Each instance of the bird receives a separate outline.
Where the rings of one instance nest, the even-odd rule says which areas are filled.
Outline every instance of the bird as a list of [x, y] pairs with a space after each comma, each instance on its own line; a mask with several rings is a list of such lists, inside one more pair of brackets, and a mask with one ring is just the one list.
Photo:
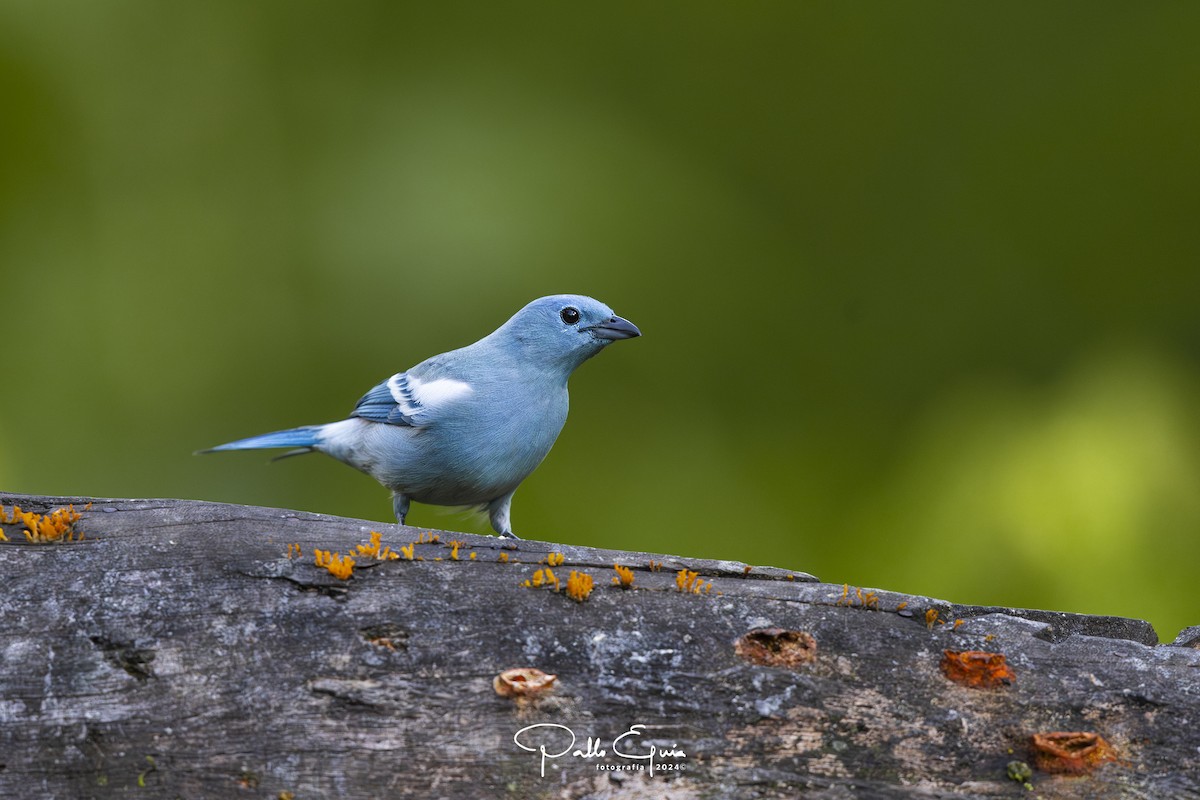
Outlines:
[[412, 501], [425, 504], [486, 509], [492, 529], [502, 537], [515, 538], [511, 522], [511, 505], [516, 489], [548, 455], [566, 421], [569, 406], [568, 379], [579, 366], [614, 342], [641, 336], [639, 328], [599, 301], [583, 295], [561, 294], [534, 299], [493, 332], [467, 346], [436, 355], [377, 384], [360, 398], [347, 419], [271, 432], [223, 444], [198, 452], [292, 448], [278, 458], [314, 452], [324, 453], [367, 474], [391, 491], [396, 520], [404, 525]]

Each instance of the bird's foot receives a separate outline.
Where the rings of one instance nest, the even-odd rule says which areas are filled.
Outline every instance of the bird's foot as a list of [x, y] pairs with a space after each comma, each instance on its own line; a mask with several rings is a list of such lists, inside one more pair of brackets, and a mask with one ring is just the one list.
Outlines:
[[395, 515], [399, 524], [404, 525], [409, 510], [410, 502], [407, 496], [400, 494], [393, 494], [393, 507]]

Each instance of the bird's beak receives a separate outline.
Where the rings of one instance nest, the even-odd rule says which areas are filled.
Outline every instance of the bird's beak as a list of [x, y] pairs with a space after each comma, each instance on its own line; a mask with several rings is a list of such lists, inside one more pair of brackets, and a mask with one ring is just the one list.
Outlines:
[[640, 330], [632, 323], [625, 319], [614, 315], [608, 320], [599, 324], [587, 327], [586, 330], [590, 331], [595, 337], [606, 340], [613, 341], [641, 336]]

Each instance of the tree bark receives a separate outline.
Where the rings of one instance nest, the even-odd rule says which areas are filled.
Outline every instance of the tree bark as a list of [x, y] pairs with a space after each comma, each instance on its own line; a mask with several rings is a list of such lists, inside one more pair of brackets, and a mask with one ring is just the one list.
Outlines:
[[[371, 522], [288, 511], [177, 500], [97, 500], [0, 495], [0, 503], [42, 513], [73, 502], [83, 540], [33, 544], [11, 523], [1, 544], [0, 797], [11, 798], [708, 798], [1014, 798], [1034, 795], [1049, 798], [1200, 798], [1200, 657], [1195, 632], [1162, 646], [1148, 623], [1129, 619], [962, 605], [886, 591], [820, 583], [805, 573], [736, 563], [438, 532]], [[368, 543], [373, 530], [394, 553], [414, 541], [413, 560], [360, 557], [346, 581], [315, 565], [313, 549], [346, 553]], [[503, 697], [493, 685], [501, 672], [524, 666], [558, 676], [547, 690]], [[592, 576], [595, 587], [582, 603], [567, 596], [572, 570]], [[613, 585], [615, 562], [631, 569], [632, 587]], [[1003, 656], [945, 654], [974, 650]], [[561, 567], [543, 563], [561, 552]]]

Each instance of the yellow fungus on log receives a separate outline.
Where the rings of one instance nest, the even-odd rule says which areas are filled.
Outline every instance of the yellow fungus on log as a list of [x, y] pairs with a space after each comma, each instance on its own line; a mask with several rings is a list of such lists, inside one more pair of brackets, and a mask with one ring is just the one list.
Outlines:
[[703, 582], [698, 583], [699, 573], [695, 571], [690, 571], [685, 568], [677, 572], [676, 580], [677, 588], [680, 592], [691, 593], [698, 593], [702, 590]]
[[572, 570], [568, 578], [566, 592], [569, 597], [581, 603], [585, 601], [591, 593], [593, 586], [593, 580], [590, 575]]
[[355, 562], [352, 556], [348, 555], [344, 556], [315, 548], [314, 552], [315, 560], [315, 566], [325, 568], [335, 577], [342, 580], [348, 579], [352, 574]]
[[[25, 536], [30, 543], [50, 543], [81, 540], [85, 537], [82, 532], [76, 530], [75, 525], [83, 515], [74, 509], [73, 504], [46, 514], [24, 511], [18, 506], [14, 505], [11, 512], [6, 513], [0, 505], [0, 524], [20, 525]], [[7, 536], [0, 530], [0, 537], [7, 541]], [[90, 502], [84, 510], [90, 509]]]
[[635, 576], [631, 569], [618, 564], [614, 564], [614, 569], [618, 575], [612, 579], [613, 584], [625, 589], [631, 588], [633, 584]]

